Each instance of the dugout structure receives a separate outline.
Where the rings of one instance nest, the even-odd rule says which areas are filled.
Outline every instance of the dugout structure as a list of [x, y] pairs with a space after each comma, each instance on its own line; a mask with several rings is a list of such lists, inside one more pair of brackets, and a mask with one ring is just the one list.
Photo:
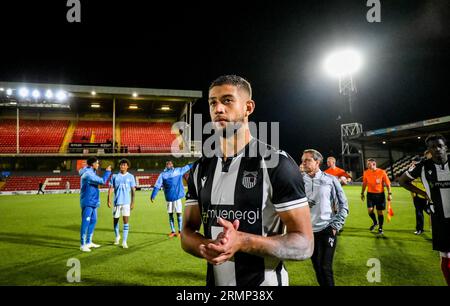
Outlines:
[[[426, 148], [424, 141], [427, 136], [432, 133], [438, 133], [443, 135], [446, 139], [450, 139], [450, 115], [446, 116], [379, 129], [364, 131], [362, 125], [358, 123], [348, 128], [353, 128], [354, 133], [350, 132], [346, 134], [343, 132], [341, 136], [342, 144], [342, 158], [347, 168], [353, 172], [355, 178], [361, 178], [363, 172], [365, 167], [365, 160], [368, 158], [376, 158], [378, 167], [385, 169], [393, 169], [396, 161], [403, 159], [407, 156], [422, 156]], [[387, 171], [393, 181], [396, 175], [394, 171]]]

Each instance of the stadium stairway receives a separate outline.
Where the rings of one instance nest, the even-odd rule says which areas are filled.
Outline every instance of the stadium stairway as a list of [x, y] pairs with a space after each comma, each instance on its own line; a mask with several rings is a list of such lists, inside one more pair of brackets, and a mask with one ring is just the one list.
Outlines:
[[59, 153], [66, 153], [70, 142], [73, 136], [74, 130], [75, 132], [76, 124], [75, 125], [74, 121], [71, 120], [68, 127], [59, 151]]
[[116, 141], [118, 145], [117, 144], [117, 149], [120, 148], [121, 144], [121, 137], [120, 122], [117, 122], [116, 120], [115, 127], [115, 141]]
[[392, 168], [387, 166], [386, 171], [390, 177], [398, 177], [402, 175], [410, 166], [414, 158], [421, 157], [418, 155], [407, 155], [399, 159], [394, 162]]

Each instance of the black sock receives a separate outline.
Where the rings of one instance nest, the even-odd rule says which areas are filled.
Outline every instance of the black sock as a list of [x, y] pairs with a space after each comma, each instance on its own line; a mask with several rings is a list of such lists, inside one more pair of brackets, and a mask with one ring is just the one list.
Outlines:
[[382, 215], [378, 215], [379, 227], [379, 229], [382, 229], [384, 220], [384, 216]]
[[375, 224], [376, 226], [377, 222], [376, 218], [375, 213], [371, 212], [369, 215], [372, 220], [373, 220], [373, 224]]

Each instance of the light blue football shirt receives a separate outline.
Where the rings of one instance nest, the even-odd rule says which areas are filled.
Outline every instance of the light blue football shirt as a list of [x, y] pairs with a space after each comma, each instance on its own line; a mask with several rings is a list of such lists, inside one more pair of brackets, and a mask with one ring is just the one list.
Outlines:
[[121, 205], [127, 205], [131, 204], [131, 189], [137, 186], [133, 175], [127, 172], [126, 174], [117, 173], [119, 174], [114, 174], [110, 182], [110, 186], [113, 186], [114, 190], [114, 206]]

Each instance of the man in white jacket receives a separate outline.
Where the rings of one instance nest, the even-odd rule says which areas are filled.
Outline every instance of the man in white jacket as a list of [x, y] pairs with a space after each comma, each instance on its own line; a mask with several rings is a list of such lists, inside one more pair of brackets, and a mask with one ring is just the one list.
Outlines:
[[[323, 158], [320, 152], [312, 149], [308, 149], [303, 152], [302, 158], [303, 178], [305, 185], [305, 190], [308, 200], [310, 208], [311, 219], [314, 235], [314, 252], [311, 258], [318, 282], [320, 286], [334, 286], [334, 280], [332, 267], [337, 238], [336, 234], [342, 227], [348, 214], [348, 202], [340, 183], [335, 176], [322, 172], [320, 168]], [[337, 211], [335, 211], [335, 202], [337, 205]]]

